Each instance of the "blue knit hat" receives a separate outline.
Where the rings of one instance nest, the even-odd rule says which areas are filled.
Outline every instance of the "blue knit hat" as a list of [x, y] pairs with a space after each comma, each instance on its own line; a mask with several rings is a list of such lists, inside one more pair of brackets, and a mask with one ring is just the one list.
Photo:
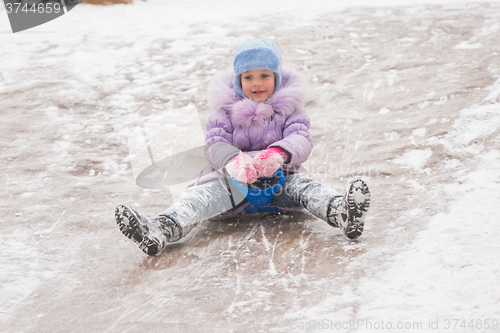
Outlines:
[[247, 42], [238, 47], [236, 51], [233, 65], [235, 76], [234, 74], [233, 85], [235, 90], [240, 96], [244, 98], [246, 97], [243, 92], [241, 86], [241, 74], [254, 69], [267, 70], [275, 73], [275, 92], [279, 90], [281, 83], [281, 77], [282, 59], [281, 54], [277, 46], [272, 41], [265, 39], [255, 39]]

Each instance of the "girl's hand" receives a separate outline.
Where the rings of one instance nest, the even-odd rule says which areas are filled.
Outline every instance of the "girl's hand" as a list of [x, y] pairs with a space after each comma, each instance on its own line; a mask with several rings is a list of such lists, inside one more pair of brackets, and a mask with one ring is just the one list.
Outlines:
[[278, 169], [280, 169], [288, 158], [288, 153], [280, 147], [272, 147], [261, 151], [254, 157], [253, 161], [253, 165], [257, 173], [257, 177], [269, 177], [273, 175]]
[[226, 165], [226, 169], [230, 176], [235, 178], [238, 181], [248, 183], [252, 183], [256, 181], [258, 177], [257, 178], [257, 173], [255, 167], [254, 167], [252, 158], [244, 153], [241, 153], [234, 158]]

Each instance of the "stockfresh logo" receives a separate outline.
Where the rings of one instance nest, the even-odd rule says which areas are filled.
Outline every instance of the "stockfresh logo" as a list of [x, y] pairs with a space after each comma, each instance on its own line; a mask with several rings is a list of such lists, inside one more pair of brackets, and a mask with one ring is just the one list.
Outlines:
[[3, 0], [13, 33], [19, 32], [25, 30], [41, 25], [57, 18], [65, 14], [74, 8], [82, 0]]

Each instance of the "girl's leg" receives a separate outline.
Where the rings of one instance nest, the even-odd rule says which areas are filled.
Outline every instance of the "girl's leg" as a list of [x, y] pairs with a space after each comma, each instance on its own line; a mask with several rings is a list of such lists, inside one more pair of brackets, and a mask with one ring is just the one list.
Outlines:
[[215, 180], [208, 183], [192, 187], [184, 192], [178, 202], [175, 203], [159, 216], [165, 216], [175, 221], [183, 229], [183, 236], [193, 229], [197, 224], [204, 220], [212, 218], [236, 209], [244, 204], [246, 199], [244, 195], [236, 189], [229, 182], [225, 185], [230, 186], [230, 193], [227, 189], [219, 180]]
[[280, 207], [287, 208], [299, 206], [304, 208], [313, 215], [327, 222], [334, 227], [340, 227], [344, 234], [351, 239], [359, 237], [363, 231], [365, 214], [369, 208], [370, 200], [370, 192], [368, 187], [364, 181], [360, 180], [355, 180], [350, 183], [346, 194], [343, 195], [328, 187], [320, 183], [318, 180], [311, 176], [303, 174], [291, 174], [287, 179], [280, 193], [273, 198], [272, 204]]
[[286, 181], [280, 192], [276, 194], [273, 199], [272, 204], [278, 207], [287, 208], [302, 207], [315, 216], [331, 224], [328, 218], [328, 209], [330, 202], [337, 198], [342, 198], [343, 195], [332, 189], [320, 183], [316, 178], [306, 174], [293, 174], [286, 177]]
[[193, 187], [189, 189], [181, 196], [180, 200], [165, 211], [156, 217], [150, 218], [125, 205], [119, 205], [115, 212], [115, 219], [121, 231], [124, 235], [138, 244], [139, 248], [149, 255], [155, 255], [162, 251], [168, 243], [177, 241], [186, 235], [200, 222], [204, 220], [238, 208], [244, 204], [245, 197], [235, 189], [231, 188], [233, 195], [230, 195], [226, 188], [218, 181], [213, 181], [208, 183]]

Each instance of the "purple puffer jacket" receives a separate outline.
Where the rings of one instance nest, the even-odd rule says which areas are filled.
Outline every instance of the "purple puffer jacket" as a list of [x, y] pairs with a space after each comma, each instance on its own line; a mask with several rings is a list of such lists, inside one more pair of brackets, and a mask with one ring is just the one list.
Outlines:
[[260, 103], [241, 97], [234, 91], [232, 82], [234, 74], [232, 71], [220, 75], [213, 80], [209, 93], [209, 99], [212, 109], [206, 124], [206, 156], [214, 170], [221, 170], [234, 157], [241, 151], [246, 153], [253, 157], [259, 151], [271, 147], [280, 147], [289, 153], [290, 158], [281, 169], [290, 172], [305, 172], [301, 164], [306, 161], [311, 152], [313, 145], [312, 138], [309, 132], [310, 121], [304, 106], [306, 91], [305, 79], [294, 70], [283, 68], [281, 73], [282, 79], [280, 90], [276, 92], [265, 102]]

